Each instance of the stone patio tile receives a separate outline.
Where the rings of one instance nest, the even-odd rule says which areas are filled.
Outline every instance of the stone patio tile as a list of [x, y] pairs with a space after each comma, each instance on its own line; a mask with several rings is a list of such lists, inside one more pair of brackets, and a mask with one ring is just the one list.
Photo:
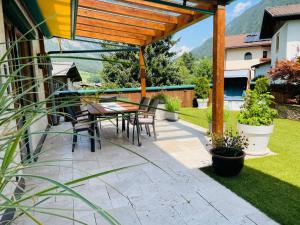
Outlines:
[[[121, 207], [119, 208], [115, 208], [108, 211], [113, 217], [117, 219], [120, 224], [125, 225], [141, 225], [140, 221], [133, 208], [129, 207]], [[97, 214], [96, 213], [96, 218], [97, 224], [102, 225], [109, 224], [104, 218]]]
[[175, 210], [171, 207], [161, 207], [154, 209], [150, 209], [143, 211], [137, 211], [137, 216], [138, 214], [139, 219], [143, 225], [152, 225], [156, 224], [171, 225], [186, 225], [186, 224], [182, 217], [179, 216]]
[[[46, 175], [62, 181], [77, 178], [126, 166], [130, 166], [147, 162], [135, 153], [147, 158], [150, 162], [145, 164], [110, 173], [100, 177], [82, 182], [74, 189], [91, 201], [107, 210], [123, 224], [138, 225], [212, 225], [216, 224], [223, 225], [250, 225], [255, 224], [268, 225], [277, 224], [251, 205], [198, 169], [211, 163], [211, 158], [206, 149], [207, 139], [204, 135], [206, 130], [185, 122], [170, 123], [165, 121], [158, 121], [157, 126], [158, 137], [156, 141], [143, 133], [141, 137], [142, 146], [132, 145], [131, 140], [126, 139], [126, 134], [116, 134], [116, 129], [108, 123], [103, 123], [102, 130], [102, 149], [100, 150], [97, 143], [95, 153], [90, 153], [90, 146], [88, 138], [84, 135], [80, 137], [74, 153], [71, 152], [71, 135], [49, 135], [45, 143], [45, 152], [40, 156], [40, 160], [53, 160], [54, 169], [45, 168], [28, 170], [29, 172]], [[65, 213], [69, 215], [84, 221], [88, 224], [103, 225], [109, 224], [100, 216], [84, 203], [77, 199], [64, 199], [64, 197], [49, 198], [42, 206], [73, 207], [75, 211]], [[44, 224], [57, 225], [70, 223], [63, 220], [41, 215]], [[28, 179], [27, 183], [29, 187], [37, 186], [39, 189], [49, 187], [49, 183], [39, 181], [35, 179]], [[51, 129], [61, 131], [71, 128], [70, 124], [64, 123], [60, 125]], [[16, 224], [23, 225], [32, 224], [25, 218], [19, 218]], [[127, 150], [111, 143], [110, 140], [127, 148], [134, 152], [125, 151]]]
[[267, 217], [264, 213], [260, 212], [255, 212], [257, 213], [247, 214], [245, 217], [249, 220], [253, 222], [254, 224], [263, 225], [278, 225], [280, 224], [276, 222]]

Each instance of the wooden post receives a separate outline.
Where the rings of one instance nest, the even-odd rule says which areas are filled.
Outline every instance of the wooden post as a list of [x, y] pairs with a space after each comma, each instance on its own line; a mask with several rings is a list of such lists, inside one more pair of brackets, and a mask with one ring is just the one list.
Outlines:
[[145, 61], [144, 54], [145, 54], [144, 50], [145, 50], [143, 46], [141, 46], [140, 49], [140, 75], [141, 91], [141, 95], [142, 97], [146, 97], [146, 85], [145, 68]]
[[212, 132], [218, 135], [223, 135], [223, 127], [224, 95], [224, 66], [225, 44], [225, 19], [226, 11], [224, 5], [217, 5], [216, 11], [214, 16], [213, 47], [213, 95], [212, 102], [213, 100], [212, 109], [213, 113], [212, 115], [213, 119], [212, 124]]

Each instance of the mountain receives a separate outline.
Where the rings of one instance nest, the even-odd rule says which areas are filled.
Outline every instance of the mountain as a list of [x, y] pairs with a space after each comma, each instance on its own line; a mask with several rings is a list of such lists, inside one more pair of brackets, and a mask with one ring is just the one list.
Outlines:
[[[52, 62], [70, 61], [75, 62], [75, 63], [80, 71], [83, 71], [91, 73], [97, 73], [99, 74], [102, 69], [102, 62], [100, 61], [83, 60], [79, 59], [58, 59], [54, 58], [53, 57]], [[61, 49], [64, 50], [93, 50], [102, 48], [98, 44], [86, 42], [67, 40], [62, 39], [64, 40], [61, 40]], [[58, 40], [57, 38], [53, 38], [51, 39], [45, 39], [45, 48], [47, 52], [52, 51], [58, 51], [60, 50]], [[57, 54], [60, 56], [73, 56], [84, 57], [101, 58], [100, 54], [98, 53], [81, 53], [77, 54]]]
[[[260, 2], [247, 10], [239, 16], [234, 19], [228, 24], [227, 23], [226, 35], [234, 35], [255, 32], [260, 32], [264, 11], [267, 8], [281, 5], [294, 4], [300, 3], [300, 0], [261, 0]], [[206, 41], [202, 45], [196, 48], [191, 51], [193, 55], [197, 58], [208, 57], [212, 56], [212, 37]]]

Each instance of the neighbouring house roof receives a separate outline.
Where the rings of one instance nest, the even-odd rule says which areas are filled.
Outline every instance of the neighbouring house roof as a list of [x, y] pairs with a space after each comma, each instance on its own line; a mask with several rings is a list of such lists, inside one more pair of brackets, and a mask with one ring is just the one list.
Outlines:
[[271, 66], [271, 59], [267, 60], [263, 62], [256, 64], [250, 67], [253, 68], [257, 68], [264, 65], [270, 64]]
[[66, 77], [71, 79], [72, 82], [77, 82], [82, 81], [82, 79], [76, 66], [74, 62], [52, 62], [52, 75], [53, 77], [57, 77], [66, 76]]
[[224, 73], [224, 78], [248, 78], [250, 73], [250, 71], [248, 70], [225, 70]]
[[300, 19], [300, 4], [294, 4], [290, 5], [284, 5], [265, 9], [262, 25], [261, 30], [260, 38], [271, 38], [282, 25], [285, 21], [292, 20]]
[[253, 33], [249, 34], [243, 34], [231, 36], [227, 36], [225, 40], [225, 45], [226, 49], [239, 48], [251, 47], [260, 46], [271, 46], [271, 40], [269, 39], [263, 39], [263, 40], [259, 38], [259, 34], [257, 33]]

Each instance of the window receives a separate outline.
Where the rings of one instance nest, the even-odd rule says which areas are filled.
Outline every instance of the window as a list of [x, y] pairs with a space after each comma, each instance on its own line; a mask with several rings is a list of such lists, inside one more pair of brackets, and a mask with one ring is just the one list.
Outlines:
[[268, 56], [268, 51], [263, 51], [263, 58], [267, 58]]
[[280, 33], [278, 33], [276, 37], [276, 51], [278, 52], [279, 51], [280, 41]]
[[244, 59], [247, 60], [252, 60], [252, 53], [248, 52], [246, 54], [245, 52]]

